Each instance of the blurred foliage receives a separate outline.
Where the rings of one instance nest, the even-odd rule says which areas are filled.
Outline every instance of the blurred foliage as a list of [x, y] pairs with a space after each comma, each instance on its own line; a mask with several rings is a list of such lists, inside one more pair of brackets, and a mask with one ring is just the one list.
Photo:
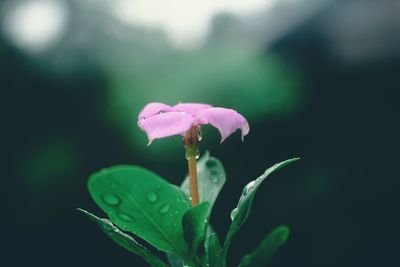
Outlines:
[[[212, 19], [207, 39], [202, 46], [196, 48], [182, 49], [173, 45], [162, 30], [141, 25], [128, 25], [118, 20], [112, 12], [112, 3], [108, 1], [85, 3], [73, 0], [66, 2], [70, 16], [68, 28], [58, 44], [38, 54], [28, 54], [33, 64], [51, 75], [69, 75], [81, 69], [99, 69], [104, 76], [107, 90], [103, 111], [99, 116], [112, 126], [125, 132], [125, 140], [135, 151], [139, 150], [145, 156], [150, 158], [160, 153], [164, 155], [171, 151], [178, 151], [179, 147], [178, 143], [166, 142], [156, 145], [150, 150], [143, 146], [146, 142], [144, 136], [135, 125], [138, 112], [147, 102], [156, 101], [172, 104], [180, 102], [204, 102], [219, 106], [229, 107], [238, 110], [252, 121], [264, 119], [269, 116], [282, 116], [292, 114], [303, 106], [304, 93], [300, 93], [301, 72], [293, 65], [289, 65], [276, 55], [264, 52], [262, 42], [256, 34], [248, 34], [255, 31], [253, 24], [246, 18], [237, 17], [228, 13], [218, 14]], [[211, 136], [215, 141], [220, 137]]]
[[[278, 58], [271, 56], [259, 56], [253, 52], [249, 53], [248, 49], [228, 45], [224, 47], [208, 48], [188, 54], [169, 55], [157, 60], [156, 64], [151, 62], [132, 60], [132, 65], [122, 66], [113, 69], [112, 82], [114, 98], [112, 103], [116, 112], [115, 117], [120, 121], [119, 126], [129, 127], [131, 136], [142, 134], [135, 128], [126, 125], [126, 121], [136, 121], [140, 109], [147, 103], [153, 101], [159, 101], [172, 104], [180, 102], [202, 102], [237, 109], [252, 121], [267, 116], [282, 115], [295, 111], [299, 104], [298, 91], [298, 79], [291, 69], [283, 65]], [[171, 151], [172, 142], [162, 142], [167, 144], [161, 148], [166, 151]], [[154, 156], [153, 152], [160, 153], [160, 145], [151, 150], [147, 149]], [[139, 144], [145, 142], [143, 138], [137, 138]], [[218, 139], [218, 136], [207, 136], [206, 140], [210, 138]], [[142, 150], [143, 154], [150, 153]]]

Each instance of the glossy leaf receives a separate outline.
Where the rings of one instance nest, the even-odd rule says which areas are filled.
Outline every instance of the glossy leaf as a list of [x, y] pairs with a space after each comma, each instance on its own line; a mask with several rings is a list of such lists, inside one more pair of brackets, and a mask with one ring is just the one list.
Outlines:
[[181, 221], [184, 213], [189, 209], [190, 205], [188, 199], [182, 191], [178, 188], [173, 186], [157, 175], [143, 168], [134, 166], [117, 166], [102, 170], [92, 175], [89, 179], [88, 185], [91, 196], [99, 207], [106, 213], [113, 223], [122, 229], [130, 232], [142, 238], [160, 250], [175, 253], [183, 257], [187, 255], [187, 247], [183, 237], [183, 231]]
[[208, 238], [206, 242], [206, 250], [208, 265], [210, 267], [223, 267], [224, 265], [224, 260], [221, 245], [217, 235], [213, 232]]
[[193, 207], [187, 211], [184, 215], [182, 222], [184, 231], [184, 237], [189, 247], [191, 257], [194, 256], [198, 249], [200, 244], [204, 244], [205, 237], [208, 224], [209, 204], [207, 201]]
[[231, 242], [233, 237], [237, 232], [249, 216], [251, 209], [251, 207], [256, 191], [263, 181], [265, 181], [268, 176], [275, 171], [280, 169], [300, 159], [298, 158], [294, 158], [276, 164], [266, 170], [263, 175], [252, 181], [245, 186], [236, 208], [231, 212], [231, 216], [232, 222], [227, 235], [224, 245], [223, 251], [225, 258]]
[[[226, 180], [226, 177], [224, 169], [220, 161], [215, 158], [210, 156], [207, 151], [204, 156], [198, 161], [197, 165], [198, 183], [200, 202], [209, 202], [210, 206], [209, 208], [210, 212]], [[182, 190], [189, 196], [189, 177], [186, 177], [181, 186]]]
[[268, 264], [272, 257], [277, 251], [286, 241], [289, 235], [289, 229], [286, 225], [281, 225], [272, 230], [270, 234], [265, 237], [265, 238], [254, 251], [250, 254], [244, 256], [239, 266], [240, 267], [258, 267], [265, 266]]
[[111, 238], [115, 242], [129, 251], [140, 256], [145, 259], [147, 263], [153, 267], [167, 267], [169, 266], [147, 249], [141, 245], [132, 237], [124, 233], [109, 220], [107, 219], [102, 219], [82, 209], [76, 209], [81, 212], [85, 215], [90, 219], [99, 225], [103, 232]]

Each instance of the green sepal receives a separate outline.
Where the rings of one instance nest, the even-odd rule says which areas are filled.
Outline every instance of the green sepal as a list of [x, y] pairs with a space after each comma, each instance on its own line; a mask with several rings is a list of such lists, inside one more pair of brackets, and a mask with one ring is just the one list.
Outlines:
[[142, 238], [155, 247], [160, 250], [177, 254], [184, 258], [187, 257], [188, 248], [183, 237], [183, 229], [181, 223], [184, 214], [190, 207], [189, 201], [186, 195], [178, 188], [172, 185], [157, 175], [143, 168], [135, 166], [116, 166], [110, 168], [104, 169], [91, 175], [88, 182], [89, 191], [96, 204], [107, 214], [111, 221], [123, 230], [128, 231]]
[[265, 266], [268, 264], [272, 257], [277, 251], [286, 241], [289, 235], [289, 229], [286, 225], [282, 225], [275, 228], [264, 238], [256, 249], [251, 253], [244, 256], [239, 265], [239, 267], [256, 267]]
[[232, 211], [231, 216], [232, 222], [227, 235], [226, 239], [224, 243], [223, 252], [224, 258], [226, 257], [231, 241], [234, 236], [246, 220], [250, 213], [253, 200], [256, 192], [258, 188], [266, 179], [269, 175], [275, 171], [280, 169], [300, 159], [298, 158], [294, 158], [276, 164], [266, 170], [263, 175], [262, 175], [245, 186], [236, 208]]
[[89, 212], [85, 210], [78, 208], [77, 210], [85, 215], [90, 219], [99, 225], [103, 232], [115, 242], [127, 250], [133, 253], [142, 257], [147, 263], [153, 267], [167, 267], [169, 266], [152, 253], [146, 248], [141, 245], [132, 237], [124, 233], [109, 220], [100, 218]]

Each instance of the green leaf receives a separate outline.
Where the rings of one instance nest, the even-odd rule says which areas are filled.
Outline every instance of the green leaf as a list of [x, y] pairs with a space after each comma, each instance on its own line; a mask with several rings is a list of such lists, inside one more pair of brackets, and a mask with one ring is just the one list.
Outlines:
[[[198, 183], [200, 203], [203, 202], [209, 202], [210, 204], [209, 208], [210, 212], [226, 180], [226, 177], [224, 169], [220, 161], [214, 157], [210, 157], [209, 153], [207, 151], [204, 156], [198, 161], [197, 165]], [[187, 176], [181, 185], [181, 189], [189, 196], [189, 177]]]
[[183, 237], [183, 231], [181, 223], [183, 215], [190, 207], [189, 200], [179, 188], [173, 186], [157, 175], [143, 168], [134, 166], [116, 166], [94, 173], [89, 179], [88, 186], [91, 196], [99, 207], [107, 214], [111, 221], [123, 230], [128, 231], [144, 239], [158, 249], [163, 251], [176, 253], [184, 258], [187, 253], [187, 247]]
[[208, 238], [206, 242], [206, 250], [208, 265], [210, 267], [223, 267], [224, 265], [224, 260], [221, 245], [219, 240], [217, 234], [213, 233]]
[[132, 237], [122, 232], [119, 228], [112, 224], [110, 220], [106, 219], [102, 219], [98, 217], [93, 214], [82, 209], [78, 208], [77, 210], [81, 212], [85, 215], [90, 219], [99, 225], [103, 232], [109, 236], [115, 242], [129, 251], [140, 256], [145, 259], [148, 264], [154, 267], [167, 267], [169, 266], [147, 249], [141, 245]]
[[188, 244], [191, 256], [195, 255], [200, 245], [204, 243], [206, 231], [208, 224], [209, 204], [207, 201], [193, 207], [187, 211], [184, 215], [182, 222], [184, 231], [184, 238]]
[[250, 254], [245, 255], [240, 263], [239, 267], [256, 267], [265, 266], [268, 264], [272, 257], [277, 251], [286, 241], [289, 235], [289, 229], [286, 225], [282, 225], [273, 229], [270, 234], [266, 236], [256, 249]]
[[175, 254], [169, 253], [167, 253], [167, 257], [169, 264], [173, 267], [182, 267], [184, 266], [184, 262], [182, 258]]
[[237, 206], [231, 213], [232, 222], [227, 235], [224, 245], [223, 252], [224, 257], [226, 257], [231, 241], [233, 237], [237, 232], [249, 216], [251, 209], [251, 207], [256, 191], [263, 181], [265, 181], [268, 176], [275, 171], [280, 169], [300, 159], [298, 158], [294, 158], [276, 164], [266, 170], [263, 175], [262, 175], [245, 186], [242, 193]]

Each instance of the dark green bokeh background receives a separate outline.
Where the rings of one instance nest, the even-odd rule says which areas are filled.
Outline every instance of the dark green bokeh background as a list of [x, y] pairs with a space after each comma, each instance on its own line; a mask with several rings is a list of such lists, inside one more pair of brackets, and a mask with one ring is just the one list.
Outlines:
[[[252, 130], [243, 144], [237, 133], [220, 145], [217, 130], [205, 128], [201, 151], [207, 150], [224, 163], [228, 180], [214, 208], [212, 223], [221, 238], [226, 235], [230, 212], [235, 206], [243, 186], [275, 162], [298, 156], [301, 161], [273, 175], [257, 194], [253, 211], [247, 223], [235, 238], [229, 258], [229, 266], [235, 266], [243, 254], [249, 252], [273, 226], [284, 223], [291, 227], [291, 235], [288, 242], [273, 259], [271, 266], [343, 267], [352, 266], [397, 266], [399, 243], [399, 176], [398, 172], [399, 128], [400, 8], [396, 1], [334, 1], [327, 7], [296, 23], [282, 35], [268, 42], [263, 37], [262, 25], [254, 32], [233, 15], [223, 14], [216, 16], [207, 43], [195, 51], [182, 51], [171, 48], [161, 33], [127, 28], [109, 19], [94, 6], [88, 9], [81, 8], [77, 1], [67, 1], [73, 15], [68, 31], [59, 44], [45, 52], [31, 55], [14, 46], [5, 34], [0, 37], [1, 137], [2, 261], [8, 266], [144, 266], [144, 262], [116, 245], [74, 209], [80, 206], [99, 215], [103, 215], [90, 198], [86, 186], [87, 177], [96, 170], [117, 164], [143, 165], [178, 185], [186, 174], [186, 164], [179, 137], [159, 140], [147, 148], [145, 135], [136, 126], [136, 116], [143, 105], [153, 100], [173, 104], [180, 101], [204, 102], [236, 109], [248, 118]], [[127, 40], [114, 39], [102, 31], [101, 22], [128, 36]], [[72, 41], [80, 31], [88, 38], [78, 45]], [[251, 42], [254, 33], [262, 43], [261, 49], [255, 49]], [[277, 11], [288, 16], [290, 7], [278, 7]]]

